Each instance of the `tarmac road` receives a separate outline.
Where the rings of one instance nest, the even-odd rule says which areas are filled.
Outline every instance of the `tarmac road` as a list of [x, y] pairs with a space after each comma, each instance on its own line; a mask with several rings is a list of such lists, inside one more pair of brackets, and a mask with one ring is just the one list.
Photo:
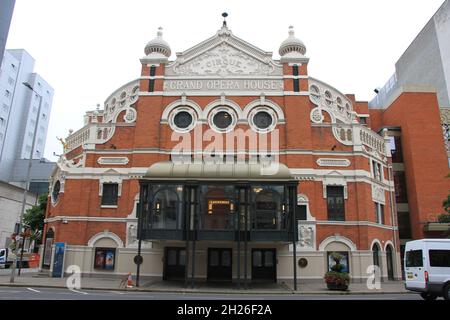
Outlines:
[[347, 295], [305, 295], [301, 294], [265, 295], [212, 294], [180, 293], [142, 292], [132, 292], [99, 290], [72, 290], [55, 288], [11, 287], [0, 287], [0, 300], [187, 300], [262, 300], [359, 300], [422, 300], [418, 294], [411, 293], [403, 294], [363, 294], [359, 295], [355, 294]]

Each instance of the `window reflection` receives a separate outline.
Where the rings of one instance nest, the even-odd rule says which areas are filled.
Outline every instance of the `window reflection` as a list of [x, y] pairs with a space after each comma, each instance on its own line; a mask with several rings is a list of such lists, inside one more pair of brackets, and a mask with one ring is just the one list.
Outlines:
[[253, 266], [256, 267], [261, 267], [262, 265], [262, 252], [260, 250], [257, 250], [253, 251]]
[[[289, 221], [288, 216], [291, 208], [288, 204], [288, 196], [286, 187], [282, 185], [256, 185], [241, 187], [233, 185], [199, 185], [197, 191], [190, 193], [184, 191], [191, 190], [181, 185], [154, 185], [144, 186], [142, 190], [143, 206], [142, 214], [143, 225], [150, 229], [169, 230], [181, 230], [185, 228], [184, 216], [188, 208], [191, 219], [191, 228], [195, 225], [195, 229], [209, 231], [215, 230], [226, 231], [237, 231], [240, 220], [240, 231], [245, 230], [247, 224], [247, 230], [261, 231], [266, 230], [286, 230]], [[191, 205], [187, 199], [192, 194]], [[191, 214], [195, 212], [195, 217]]]
[[285, 220], [284, 218], [286, 214], [285, 209], [285, 205], [282, 203], [284, 188], [280, 186], [269, 187], [265, 186], [258, 187], [254, 187], [252, 191], [254, 202], [254, 214], [252, 223], [253, 229], [266, 230], [279, 230], [285, 228]]
[[151, 224], [153, 229], [180, 229], [182, 221], [181, 216], [181, 204], [182, 206], [181, 197], [181, 192], [180, 187], [172, 186], [168, 186], [160, 188], [154, 188], [155, 192], [153, 198], [152, 209]]
[[229, 230], [234, 228], [235, 210], [235, 190], [234, 186], [218, 186], [206, 185], [201, 187], [201, 229], [210, 230]]
[[265, 254], [265, 259], [264, 257], [265, 262], [265, 266], [268, 267], [272, 267], [273, 265], [274, 260], [274, 256], [273, 251], [265, 251], [264, 256]]

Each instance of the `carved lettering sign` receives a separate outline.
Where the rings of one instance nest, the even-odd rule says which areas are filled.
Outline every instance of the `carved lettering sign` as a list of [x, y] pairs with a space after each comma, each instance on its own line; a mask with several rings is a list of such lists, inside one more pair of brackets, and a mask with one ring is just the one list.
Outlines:
[[283, 91], [283, 80], [265, 80], [261, 79], [241, 80], [166, 80], [164, 83], [164, 91], [195, 90], [193, 91], [214, 90], [246, 90]]
[[222, 44], [184, 63], [180, 62], [173, 67], [173, 74], [180, 75], [195, 75], [218, 76], [222, 77], [236, 75], [270, 75], [275, 69], [272, 64], [263, 62], [223, 42]]

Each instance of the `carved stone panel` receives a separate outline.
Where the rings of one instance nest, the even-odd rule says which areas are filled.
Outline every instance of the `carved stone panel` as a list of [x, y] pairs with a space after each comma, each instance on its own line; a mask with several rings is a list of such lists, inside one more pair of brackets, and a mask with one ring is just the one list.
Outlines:
[[372, 197], [373, 201], [378, 202], [382, 204], [385, 204], [385, 189], [379, 186], [374, 184], [372, 186]]
[[316, 225], [314, 224], [306, 224], [299, 222], [298, 227], [298, 241], [297, 250], [315, 250], [316, 246]]
[[218, 76], [222, 77], [248, 75], [271, 75], [275, 68], [271, 63], [265, 63], [240, 50], [237, 49], [225, 42], [184, 63], [176, 63], [171, 70], [174, 75], [193, 76]]
[[137, 244], [137, 224], [133, 223], [129, 223], [127, 226], [127, 243], [129, 246], [135, 244]]

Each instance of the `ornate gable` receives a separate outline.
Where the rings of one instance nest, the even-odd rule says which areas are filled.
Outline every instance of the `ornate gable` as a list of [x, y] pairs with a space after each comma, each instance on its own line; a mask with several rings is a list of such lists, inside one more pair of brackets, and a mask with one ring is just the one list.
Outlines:
[[227, 27], [223, 27], [216, 35], [189, 49], [181, 53], [177, 53], [177, 59], [166, 67], [166, 76], [195, 77], [219, 77], [219, 78], [240, 76], [254, 78], [269, 76], [282, 76], [282, 65], [272, 60], [272, 52], [266, 52], [236, 37], [232, 33]]

